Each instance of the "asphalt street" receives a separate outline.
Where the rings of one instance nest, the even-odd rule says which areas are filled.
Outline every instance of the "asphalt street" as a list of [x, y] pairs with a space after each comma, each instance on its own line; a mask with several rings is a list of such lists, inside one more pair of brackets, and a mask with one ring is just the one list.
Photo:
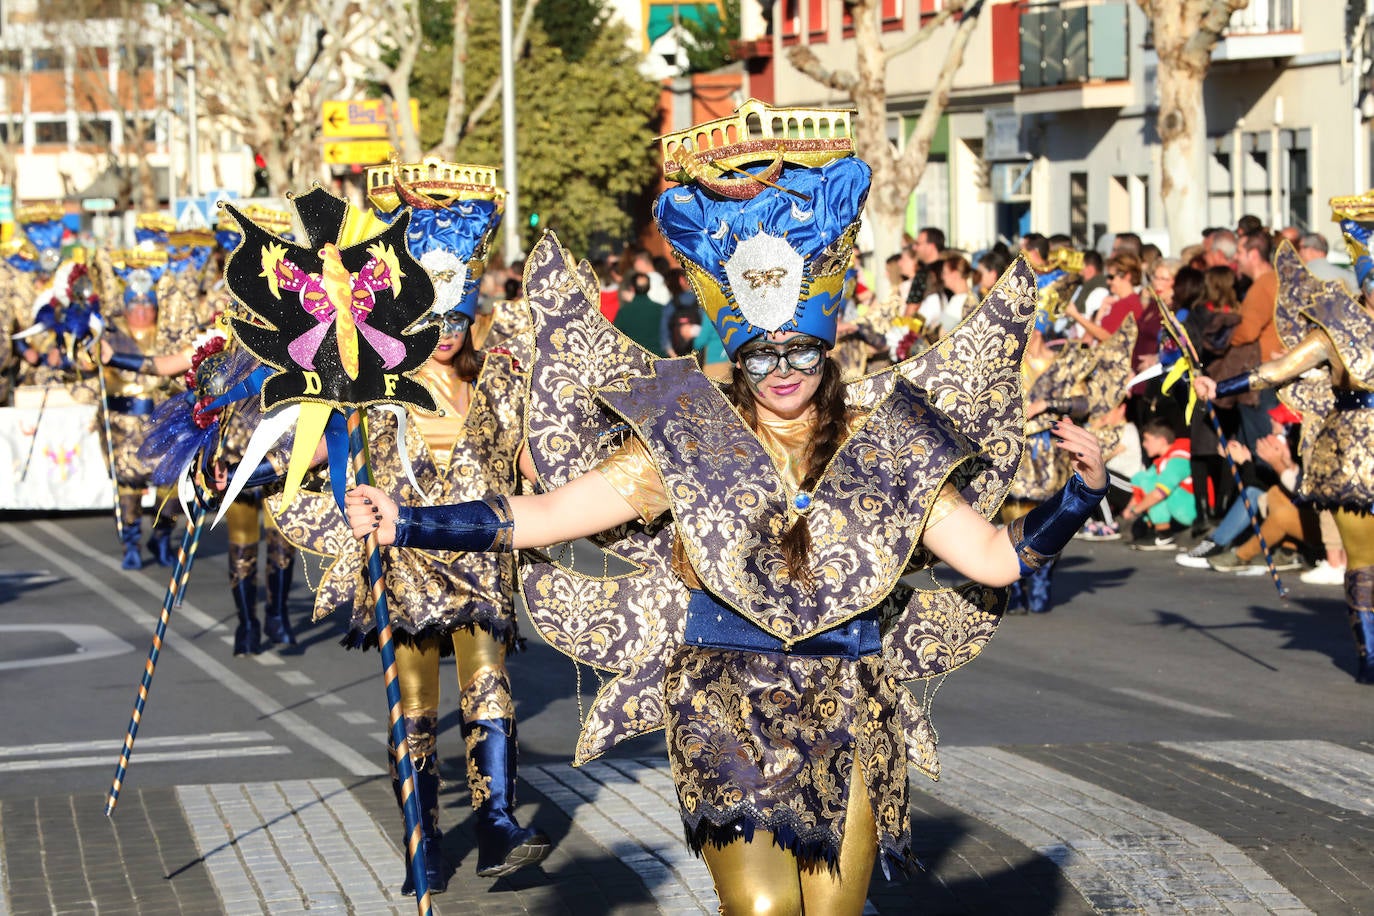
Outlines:
[[[1008, 617], [983, 656], [931, 689], [944, 771], [939, 783], [913, 773], [913, 830], [926, 870], [909, 879], [873, 875], [868, 913], [1374, 913], [1374, 690], [1352, 680], [1354, 654], [1340, 589], [1289, 582], [1291, 599], [1280, 601], [1267, 577], [1240, 578], [1176, 567], [1170, 553], [1133, 552], [1121, 544], [1074, 542], [1061, 561], [1052, 614]], [[0, 748], [0, 914], [414, 913], [414, 901], [401, 897], [401, 823], [385, 773], [385, 705], [379, 656], [342, 650], [343, 620], [307, 621], [317, 566], [297, 571], [292, 607], [302, 646], [235, 660], [230, 645], [234, 621], [221, 531], [204, 536], [184, 605], [174, 611], [117, 809], [108, 819], [104, 806], [170, 571], [152, 564], [136, 574], [121, 571], [110, 516], [0, 517], [0, 693], [6, 729]], [[477, 877], [451, 663], [446, 665], [440, 742], [444, 852], [456, 870], [435, 911], [453, 913], [715, 913], [710, 876], [684, 846], [660, 735], [645, 735], [582, 769], [569, 765], [581, 707], [599, 682], [529, 634], [528, 650], [511, 658], [522, 751], [519, 817], [546, 829], [557, 845], [544, 865], [495, 881]]]

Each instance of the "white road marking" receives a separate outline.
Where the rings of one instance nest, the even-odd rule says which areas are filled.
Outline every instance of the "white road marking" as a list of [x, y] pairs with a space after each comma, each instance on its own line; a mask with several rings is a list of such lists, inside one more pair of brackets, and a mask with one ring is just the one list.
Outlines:
[[[167, 763], [177, 763], [199, 760], [216, 760], [231, 757], [252, 757], [286, 755], [291, 753], [291, 749], [275, 745], [260, 745], [240, 747], [193, 750], [178, 750], [144, 753], [142, 747], [137, 745], [133, 762], [140, 764]], [[0, 762], [0, 773], [92, 767], [109, 767], [118, 762], [118, 747], [111, 746], [109, 753], [82, 757], [67, 757]]]
[[1131, 688], [1118, 687], [1110, 689], [1117, 693], [1157, 705], [1198, 716], [1218, 718], [1233, 718], [1231, 713], [1189, 703], [1146, 691]]
[[[231, 671], [206, 651], [187, 641], [177, 641], [176, 650], [190, 662], [286, 731], [332, 760], [350, 775], [375, 775], [381, 771], [377, 764], [285, 707], [266, 693]], [[85, 567], [36, 541], [19, 526], [8, 526], [14, 539], [55, 567], [59, 568], [140, 625], [150, 627], [156, 618], [153, 612], [110, 588]], [[100, 553], [51, 522], [37, 521], [34, 526], [72, 551], [124, 577], [117, 561]], [[176, 613], [196, 626], [208, 630], [219, 626], [219, 622], [187, 601]], [[125, 578], [158, 600], [159, 604], [165, 595], [165, 588], [155, 585], [142, 576], [134, 575]]]
[[71, 642], [73, 646], [71, 650], [60, 654], [11, 660], [0, 662], [0, 670], [4, 670], [88, 661], [136, 651], [135, 647], [104, 628], [96, 625], [63, 623], [65, 624], [0, 624], [0, 639], [6, 633], [31, 632], [53, 632]]
[[[197, 735], [157, 736], [142, 738], [137, 742], [136, 749], [176, 747], [178, 748], [197, 745], [222, 745], [271, 740], [271, 735], [264, 731], [209, 733]], [[115, 743], [107, 739], [86, 741], [56, 742], [6, 747], [0, 747], [0, 758], [68, 754], [109, 749]]]
[[377, 723], [375, 717], [365, 712], [357, 711], [347, 711], [339, 713], [342, 719], [350, 724], [357, 725], [371, 725]]

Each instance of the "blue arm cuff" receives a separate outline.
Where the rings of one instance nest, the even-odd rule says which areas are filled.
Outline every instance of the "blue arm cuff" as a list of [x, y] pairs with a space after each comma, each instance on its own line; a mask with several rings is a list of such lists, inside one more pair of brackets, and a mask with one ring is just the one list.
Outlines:
[[434, 507], [401, 507], [395, 525], [397, 535], [393, 546], [476, 552], [509, 552], [512, 548], [514, 522], [505, 496], [494, 496], [487, 499]]
[[118, 369], [135, 372], [145, 372], [147, 360], [143, 355], [124, 352], [114, 352], [107, 364]]
[[1253, 373], [1246, 373], [1223, 380], [1217, 383], [1216, 396], [1220, 397], [1247, 393], [1251, 390], [1253, 381]]
[[1013, 521], [1008, 528], [1010, 539], [1017, 554], [1022, 576], [1029, 575], [1059, 554], [1072, 538], [1107, 492], [1106, 488], [1098, 489], [1089, 488], [1079, 474], [1075, 474], [1059, 492], [1024, 516]]

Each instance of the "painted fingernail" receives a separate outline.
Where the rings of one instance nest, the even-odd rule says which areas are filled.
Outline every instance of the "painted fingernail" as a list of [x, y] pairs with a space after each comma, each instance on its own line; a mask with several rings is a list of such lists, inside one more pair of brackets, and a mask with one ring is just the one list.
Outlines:
[[371, 505], [372, 503], [373, 502], [369, 499], [371, 498], [364, 497], [362, 502], [366, 505]]

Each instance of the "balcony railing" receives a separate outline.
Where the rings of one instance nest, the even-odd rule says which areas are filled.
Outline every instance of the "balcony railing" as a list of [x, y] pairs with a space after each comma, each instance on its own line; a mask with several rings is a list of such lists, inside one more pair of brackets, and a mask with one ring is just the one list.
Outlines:
[[1297, 0], [1250, 0], [1248, 6], [1232, 14], [1227, 30], [1226, 35], [1253, 35], [1297, 31], [1299, 27]]
[[1122, 1], [1085, 5], [1041, 5], [1028, 7], [1021, 15], [1020, 86], [1025, 89], [1069, 86], [1095, 81], [1125, 80], [1129, 74], [1128, 7]]

